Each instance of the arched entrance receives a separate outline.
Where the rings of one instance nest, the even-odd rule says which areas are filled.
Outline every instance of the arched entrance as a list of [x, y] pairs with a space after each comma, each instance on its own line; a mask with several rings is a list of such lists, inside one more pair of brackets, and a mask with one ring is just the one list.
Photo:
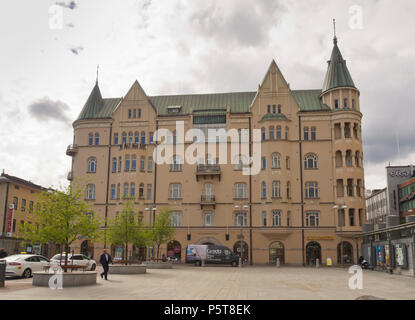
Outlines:
[[306, 261], [307, 265], [315, 265], [316, 263], [316, 261], [318, 258], [321, 264], [321, 247], [319, 243], [314, 241], [310, 242], [309, 242], [306, 247]]
[[[244, 261], [248, 261], [248, 244], [244, 241], [242, 241], [242, 258]], [[241, 253], [241, 241], [236, 241], [233, 247], [234, 254], [239, 255], [240, 257]]]
[[269, 263], [272, 264], [276, 264], [277, 259], [278, 257], [281, 264], [285, 263], [284, 256], [284, 246], [282, 242], [278, 241], [275, 241], [271, 243], [269, 247]]
[[167, 256], [171, 258], [175, 258], [180, 261], [181, 259], [181, 243], [175, 240], [171, 240], [167, 245]]
[[221, 244], [216, 238], [212, 237], [202, 237], [204, 238], [200, 238], [196, 243], [196, 244], [203, 245], [221, 245]]
[[89, 258], [93, 258], [94, 254], [94, 246], [92, 242], [88, 240], [84, 240], [81, 244], [80, 253], [88, 257]]
[[[343, 241], [343, 263], [346, 264], [353, 264], [353, 247], [349, 242], [345, 241]], [[337, 263], [340, 264], [341, 264], [341, 243], [339, 243], [337, 247], [337, 255], [338, 259]]]

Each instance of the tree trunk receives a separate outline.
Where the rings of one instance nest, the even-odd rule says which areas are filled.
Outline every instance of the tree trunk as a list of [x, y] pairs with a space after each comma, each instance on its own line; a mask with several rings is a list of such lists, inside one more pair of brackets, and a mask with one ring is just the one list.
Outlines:
[[156, 258], [159, 259], [159, 254], [160, 244], [157, 244], [157, 253]]
[[128, 260], [127, 262], [128, 258], [128, 243], [125, 243], [125, 265], [128, 265]]
[[68, 259], [69, 249], [69, 245], [67, 244], [65, 244], [65, 265], [64, 272], [67, 272]]

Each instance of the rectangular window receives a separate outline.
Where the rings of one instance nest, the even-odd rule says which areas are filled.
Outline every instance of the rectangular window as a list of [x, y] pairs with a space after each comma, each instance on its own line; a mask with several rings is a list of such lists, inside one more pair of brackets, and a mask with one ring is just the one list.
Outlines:
[[17, 210], [18, 210], [18, 198], [17, 197], [13, 197], [13, 201], [14, 209]]
[[135, 109], [133, 109], [133, 118], [136, 118], [137, 114], [137, 110]]
[[263, 226], [267, 226], [267, 213], [266, 211], [262, 211], [262, 224]]
[[319, 226], [319, 213], [317, 212], [306, 212], [306, 226], [313, 227]]
[[205, 220], [204, 222], [205, 226], [212, 226], [213, 224], [213, 212], [206, 212], [204, 215]]
[[287, 214], [287, 226], [290, 226], [291, 224], [291, 211], [288, 211]]
[[29, 211], [30, 213], [33, 212], [33, 208], [34, 204], [33, 201], [29, 201]]
[[24, 212], [26, 208], [26, 199], [22, 199], [21, 211]]
[[266, 157], [262, 157], [262, 160], [261, 165], [262, 163], [261, 168], [263, 170], [267, 169], [266, 168]]
[[182, 185], [177, 183], [173, 184], [170, 184], [169, 197], [171, 199], [181, 199], [182, 197]]
[[152, 196], [152, 184], [147, 184], [147, 200], [151, 200]]
[[114, 200], [116, 196], [116, 188], [115, 184], [112, 184], [111, 187], [111, 199]]
[[132, 110], [130, 109], [128, 109], [128, 118], [130, 119], [132, 116]]
[[316, 129], [317, 128], [313, 127], [311, 129], [311, 140], [314, 141], [316, 140]]
[[281, 212], [279, 211], [273, 211], [272, 214], [272, 225], [275, 226], [281, 226]]
[[129, 171], [130, 169], [130, 157], [131, 156], [127, 155], [125, 157], [125, 171]]
[[335, 99], [334, 103], [335, 101], [335, 109], [338, 109], [339, 107], [339, 103], [337, 99]]
[[135, 172], [136, 170], [136, 161], [137, 163], [136, 156], [134, 155], [132, 156], [131, 165], [131, 171]]
[[171, 212], [170, 217], [170, 221], [172, 226], [178, 227], [182, 225], [181, 220], [182, 220], [181, 217], [182, 216], [181, 212]]
[[150, 132], [149, 137], [149, 144], [153, 144], [154, 142], [154, 133], [152, 132]]
[[247, 194], [246, 185], [245, 183], [236, 183], [234, 187], [234, 198], [237, 199], [245, 199], [247, 198]]
[[276, 111], [276, 105], [273, 105], [272, 107], [272, 111], [275, 115]]
[[247, 226], [247, 212], [235, 212], [234, 217], [234, 222], [235, 226]]
[[153, 160], [152, 156], [151, 158], [150, 156], [148, 159], [148, 172], [152, 172]]
[[118, 133], [114, 133], [114, 145], [118, 145], [119, 141]]

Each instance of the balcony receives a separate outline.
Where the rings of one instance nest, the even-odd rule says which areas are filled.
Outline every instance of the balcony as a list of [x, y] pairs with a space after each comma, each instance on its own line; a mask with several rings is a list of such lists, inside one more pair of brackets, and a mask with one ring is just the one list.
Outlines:
[[203, 206], [206, 205], [212, 205], [215, 210], [216, 203], [215, 196], [213, 195], [202, 195], [201, 197], [200, 206], [201, 204], [201, 209], [203, 209]]
[[71, 171], [69, 171], [67, 176], [67, 180], [72, 181], [73, 179], [73, 172]]
[[199, 181], [199, 177], [204, 177], [206, 180], [206, 177], [210, 177], [212, 180], [216, 175], [219, 179], [220, 182], [221, 177], [221, 173], [220, 166], [217, 164], [199, 164], [197, 167], [196, 173], [196, 177], [197, 181]]
[[78, 151], [78, 145], [74, 144], [72, 144], [68, 146], [66, 151], [66, 155], [71, 156], [75, 155]]

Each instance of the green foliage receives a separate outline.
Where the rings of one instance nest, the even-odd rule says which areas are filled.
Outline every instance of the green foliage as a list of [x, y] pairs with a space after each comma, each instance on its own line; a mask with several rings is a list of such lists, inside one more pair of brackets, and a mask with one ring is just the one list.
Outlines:
[[156, 218], [151, 233], [151, 238], [153, 242], [157, 248], [157, 258], [159, 258], [159, 249], [161, 245], [168, 242], [173, 239], [175, 232], [175, 228], [171, 224], [170, 215], [172, 210], [166, 209], [161, 209]]
[[60, 190], [48, 190], [44, 191], [39, 195], [37, 205], [32, 214], [31, 212], [33, 224], [26, 223], [20, 227], [20, 232], [24, 240], [34, 243], [55, 243], [60, 245], [64, 245], [66, 249], [75, 241], [83, 237], [93, 241], [101, 239], [101, 222], [96, 218], [91, 215], [87, 214], [93, 212], [89, 205], [84, 200], [85, 190], [80, 188], [75, 182], [67, 187]]
[[127, 254], [128, 244], [133, 244], [139, 247], [144, 247], [148, 245], [151, 238], [151, 235], [146, 226], [142, 223], [140, 218], [136, 212], [135, 214], [133, 203], [130, 201], [126, 202], [122, 211], [115, 219], [109, 222], [108, 227], [108, 238], [112, 244], [119, 245], [123, 245], [125, 249], [124, 252], [124, 260], [127, 260]]

